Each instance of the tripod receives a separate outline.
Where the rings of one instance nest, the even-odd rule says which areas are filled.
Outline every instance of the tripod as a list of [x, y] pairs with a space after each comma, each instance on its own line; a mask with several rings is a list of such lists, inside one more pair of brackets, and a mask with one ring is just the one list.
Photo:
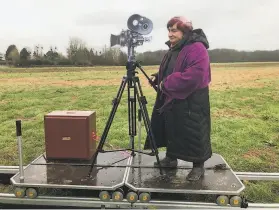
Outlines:
[[[134, 72], [137, 66], [145, 75], [149, 80], [150, 84], [152, 85], [155, 90], [157, 90], [156, 86], [152, 82], [144, 72], [140, 65], [138, 61], [129, 60], [126, 66], [127, 72], [127, 76], [123, 77], [121, 84], [116, 97], [113, 101], [113, 106], [111, 112], [100, 141], [93, 158], [89, 174], [90, 175], [94, 166], [97, 157], [99, 152], [105, 153], [106, 152], [123, 151], [127, 151], [125, 150], [131, 151], [131, 155], [135, 157], [135, 152], [141, 153], [153, 156], [155, 155], [158, 164], [160, 169], [160, 173], [162, 174], [160, 160], [159, 161], [158, 151], [153, 135], [151, 128], [151, 125], [146, 106], [147, 102], [145, 96], [143, 96], [143, 92], [141, 87], [139, 78], [134, 75], [138, 72]], [[130, 149], [124, 149], [108, 151], [104, 151], [103, 148], [107, 136], [112, 123], [123, 93], [126, 86], [128, 87], [128, 102], [129, 128], [129, 132], [131, 147]], [[134, 143], [134, 138], [137, 134], [136, 129], [136, 102], [137, 98], [140, 107], [145, 126], [150, 142], [152, 153], [146, 153], [142, 151], [135, 150]]]

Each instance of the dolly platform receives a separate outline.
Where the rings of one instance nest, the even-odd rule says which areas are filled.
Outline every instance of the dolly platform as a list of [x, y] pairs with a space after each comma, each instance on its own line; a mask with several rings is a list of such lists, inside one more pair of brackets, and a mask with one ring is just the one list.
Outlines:
[[[153, 197], [163, 199], [167, 197], [171, 194], [180, 197], [187, 195], [214, 195], [216, 198], [216, 203], [220, 205], [226, 205], [241, 206], [243, 202], [240, 194], [245, 187], [226, 162], [220, 155], [214, 154], [205, 164], [206, 171], [204, 177], [198, 181], [194, 182], [187, 181], [186, 177], [192, 167], [190, 163], [180, 162], [177, 168], [163, 168], [163, 175], [160, 174], [159, 168], [154, 167], [155, 157], [142, 154], [132, 156], [127, 152], [116, 152], [100, 153], [92, 172], [91, 177], [87, 177], [91, 164], [84, 162], [63, 162], [59, 161], [50, 162], [45, 160], [44, 155], [41, 155], [24, 168], [24, 180], [20, 182], [20, 173], [15, 174], [11, 179], [12, 184], [15, 188], [15, 196], [19, 198], [28, 197], [26, 198], [35, 199], [40, 196], [39, 189], [45, 188], [46, 189], [55, 188], [53, 189], [84, 190], [82, 194], [89, 195], [104, 201], [122, 202], [124, 200], [132, 204], [138, 202], [148, 203], [153, 201]], [[160, 152], [158, 157], [163, 157], [166, 152]]]
[[[165, 175], [160, 175], [160, 168], [156, 168], [152, 165], [155, 161], [154, 157], [145, 155], [138, 155], [132, 158], [131, 163], [132, 167], [128, 167], [128, 175], [125, 181], [125, 185], [135, 191], [149, 192], [172, 193], [207, 194], [212, 194], [239, 195], [243, 191], [245, 187], [226, 162], [219, 154], [214, 154], [209, 160], [205, 162], [205, 176], [198, 181], [192, 182], [186, 180], [186, 176], [190, 171], [192, 167], [192, 163], [182, 161], [178, 161], [178, 168], [164, 168]], [[162, 158], [165, 156], [165, 152], [160, 152], [158, 157]]]
[[43, 154], [29, 164], [24, 170], [24, 181], [20, 182], [20, 173], [18, 173], [14, 176], [11, 179], [12, 184], [17, 187], [40, 187], [53, 188], [74, 189], [103, 190], [114, 190], [124, 185], [125, 179], [127, 172], [127, 167], [120, 167], [122, 168], [112, 167], [118, 164], [127, 165], [130, 155], [123, 152], [116, 152], [112, 153], [100, 153], [97, 160], [97, 165], [93, 169], [90, 177], [88, 177], [89, 170], [91, 165], [90, 161], [70, 161], [48, 161], [45, 159]]

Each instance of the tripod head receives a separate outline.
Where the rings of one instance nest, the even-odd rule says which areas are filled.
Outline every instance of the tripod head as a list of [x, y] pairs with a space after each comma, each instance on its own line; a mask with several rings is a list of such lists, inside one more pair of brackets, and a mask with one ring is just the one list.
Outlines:
[[134, 76], [138, 72], [135, 72], [136, 67], [137, 67], [141, 70], [155, 90], [157, 91], [157, 90], [156, 86], [143, 70], [140, 65], [138, 61], [136, 61], [135, 56], [135, 48], [138, 46], [143, 45], [144, 42], [150, 42], [152, 38], [151, 36], [147, 37], [142, 36], [145, 35], [150, 34], [153, 28], [153, 24], [151, 20], [143, 16], [137, 14], [133, 14], [135, 15], [130, 16], [127, 22], [128, 30], [122, 30], [120, 34], [119, 35], [115, 35], [111, 34], [110, 40], [111, 44], [111, 47], [118, 45], [121, 47], [127, 47], [127, 52], [128, 57], [126, 66], [127, 72], [127, 77], [130, 78]]

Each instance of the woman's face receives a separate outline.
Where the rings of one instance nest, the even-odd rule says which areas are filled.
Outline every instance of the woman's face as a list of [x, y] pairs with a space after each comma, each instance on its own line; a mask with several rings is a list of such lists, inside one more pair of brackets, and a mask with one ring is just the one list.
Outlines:
[[176, 24], [171, 27], [169, 27], [169, 32], [168, 34], [169, 40], [172, 46], [173, 46], [177, 43], [183, 38], [183, 35], [182, 30], [181, 32], [178, 28], [177, 30], [177, 24]]

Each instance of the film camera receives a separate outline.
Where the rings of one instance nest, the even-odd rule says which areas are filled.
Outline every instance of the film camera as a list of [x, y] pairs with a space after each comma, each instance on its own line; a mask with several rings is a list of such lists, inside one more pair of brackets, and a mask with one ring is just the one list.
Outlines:
[[135, 47], [143, 44], [144, 41], [151, 41], [151, 37], [147, 37], [141, 36], [151, 33], [152, 29], [153, 29], [153, 25], [152, 21], [145, 17], [141, 16], [137, 14], [133, 14], [129, 19], [128, 18], [127, 25], [130, 30], [122, 30], [122, 31], [119, 35], [115, 35], [111, 34], [110, 40], [111, 44], [111, 48], [112, 47], [116, 45], [119, 45], [123, 47], [126, 46], [133, 46]]
[[151, 20], [145, 17], [138, 14], [134, 14], [128, 18], [127, 25], [129, 29], [127, 30], [122, 30], [120, 34], [118, 35], [111, 34], [110, 41], [110, 45], [111, 47], [115, 46], [126, 47], [128, 48], [128, 60], [126, 65], [127, 73], [127, 77], [130, 78], [136, 74], [135, 70], [137, 66], [140, 69], [154, 89], [157, 91], [157, 87], [156, 86], [144, 71], [141, 67], [139, 62], [135, 60], [135, 47], [142, 45], [143, 45], [144, 42], [150, 42], [152, 38], [151, 36], [147, 37], [143, 36], [151, 33], [153, 29], [153, 24]]

